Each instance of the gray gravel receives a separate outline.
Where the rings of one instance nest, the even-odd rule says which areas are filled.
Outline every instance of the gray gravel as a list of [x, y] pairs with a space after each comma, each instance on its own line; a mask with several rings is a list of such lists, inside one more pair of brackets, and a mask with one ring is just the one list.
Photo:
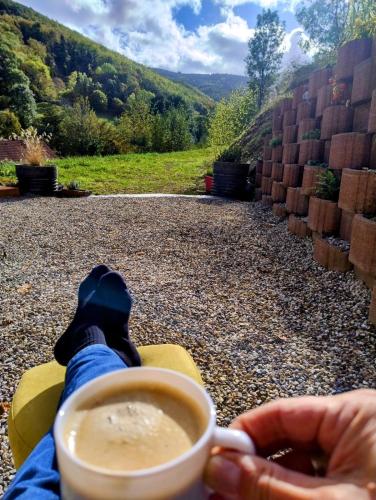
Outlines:
[[[370, 293], [351, 273], [345, 275], [325, 271], [312, 260], [312, 241], [299, 239], [288, 234], [286, 225], [260, 206], [246, 203], [189, 199], [145, 199], [103, 198], [80, 200], [28, 199], [0, 203], [0, 355], [1, 369], [0, 402], [10, 402], [19, 378], [25, 369], [52, 359], [52, 346], [67, 325], [75, 309], [77, 286], [94, 265], [103, 262], [124, 273], [135, 299], [131, 333], [137, 344], [178, 343], [189, 349], [202, 371], [206, 385], [217, 404], [219, 423], [225, 426], [238, 413], [278, 397], [308, 394], [328, 394], [360, 387], [376, 387], [375, 350], [375, 329], [366, 323]], [[13, 471], [6, 436], [6, 412], [0, 419], [0, 490], [8, 484]]]

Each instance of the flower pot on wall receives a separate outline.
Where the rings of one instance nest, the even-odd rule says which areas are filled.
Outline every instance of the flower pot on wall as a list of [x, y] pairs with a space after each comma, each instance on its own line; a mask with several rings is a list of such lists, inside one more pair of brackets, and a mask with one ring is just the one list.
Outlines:
[[283, 115], [283, 129], [288, 126], [295, 125], [296, 123], [296, 119], [297, 111], [295, 110], [288, 110], [290, 111], [286, 111]]
[[328, 84], [329, 85], [325, 85], [319, 89], [318, 94], [315, 114], [317, 118], [319, 118], [323, 116], [323, 114], [324, 110], [332, 104], [333, 90], [332, 86]]
[[298, 106], [297, 111], [297, 123], [299, 123], [304, 119], [313, 118], [315, 114], [316, 103], [316, 99], [309, 99], [311, 100], [301, 102]]
[[277, 163], [273, 163], [272, 168], [271, 178], [275, 181], [281, 182], [283, 179], [283, 170], [284, 168], [282, 163], [275, 162]]
[[272, 148], [272, 162], [276, 162], [274, 163], [280, 162], [282, 161], [283, 151], [283, 146], [281, 145], [279, 145]]
[[351, 100], [352, 105], [360, 104], [370, 100], [372, 97], [372, 92], [376, 87], [376, 73], [373, 69], [373, 65], [376, 62], [369, 58], [355, 66], [354, 71], [354, 76]]
[[371, 56], [372, 44], [372, 39], [357, 39], [349, 42], [340, 47], [338, 51], [337, 64], [335, 69], [335, 73], [338, 81], [341, 80], [348, 80], [353, 77], [355, 68], [358, 64]]
[[304, 84], [297, 87], [293, 90], [293, 94], [292, 109], [296, 110], [303, 99], [303, 96], [308, 89], [308, 85]]
[[273, 203], [273, 207], [272, 209], [273, 213], [276, 217], [285, 218], [287, 217], [287, 213], [285, 205], [281, 203]]
[[345, 105], [336, 105], [327, 107], [324, 111], [321, 126], [321, 140], [330, 140], [334, 134], [335, 135], [352, 131], [353, 117], [353, 110]]
[[292, 103], [293, 99], [291, 98], [285, 98], [280, 102], [279, 106], [280, 110], [280, 114], [283, 116], [285, 112], [291, 110], [292, 108]]
[[303, 194], [300, 188], [294, 188], [290, 187], [287, 189], [286, 202], [286, 208], [289, 213], [293, 213], [300, 216], [306, 216], [308, 213], [309, 202], [309, 198]]
[[58, 191], [58, 168], [54, 165], [42, 166], [16, 165], [16, 175], [18, 180], [18, 184], [21, 194], [30, 194], [46, 196], [52, 196]]
[[286, 188], [291, 187], [296, 187], [300, 186], [302, 175], [302, 168], [297, 164], [285, 164], [284, 169], [283, 180], [283, 184]]
[[309, 79], [309, 94], [310, 98], [317, 98], [318, 94], [320, 88], [329, 83], [329, 80], [332, 75], [332, 68], [325, 68], [314, 71], [310, 76]]
[[271, 194], [274, 203], [284, 203], [286, 199], [286, 189], [282, 183], [282, 182], [273, 181]]
[[283, 150], [283, 155], [282, 162], [284, 165], [287, 164], [295, 164], [298, 162], [299, 154], [299, 144], [295, 143], [291, 143], [293, 144], [285, 144]]
[[356, 213], [376, 213], [376, 171], [345, 169], [342, 172], [340, 192], [338, 205], [341, 209]]
[[350, 262], [364, 273], [368, 274], [372, 276], [376, 276], [376, 221], [367, 218], [362, 215], [358, 214], [354, 216], [352, 227], [352, 233], [350, 251]]
[[353, 132], [367, 133], [368, 131], [369, 119], [371, 107], [371, 103], [369, 102], [356, 106], [354, 109], [354, 115], [352, 128]]
[[273, 203], [273, 201], [271, 195], [267, 195], [263, 194], [262, 197], [262, 205], [266, 207], [272, 207]]
[[263, 175], [262, 180], [261, 187], [262, 191], [262, 194], [271, 195], [272, 191], [273, 179], [272, 181], [271, 177], [264, 177]]
[[349, 251], [344, 251], [334, 245], [330, 244], [330, 242], [322, 238], [319, 237], [315, 239], [314, 246], [314, 252], [313, 256], [316, 261], [323, 267], [329, 270], [340, 272], [346, 272], [351, 270], [352, 266], [349, 260]]
[[342, 210], [341, 215], [340, 231], [339, 232], [340, 238], [344, 240], [349, 242], [351, 241], [352, 225], [353, 219], [355, 215], [353, 212], [345, 211], [347, 210]]
[[306, 221], [300, 218], [293, 214], [292, 213], [289, 217], [288, 222], [288, 229], [290, 233], [295, 235], [301, 238], [310, 237], [312, 233], [308, 226]]
[[369, 163], [370, 151], [371, 143], [370, 138], [367, 134], [357, 133], [348, 133], [344, 134], [335, 135], [332, 137], [329, 161], [329, 165], [331, 169], [341, 170], [346, 168], [359, 169], [363, 167], [367, 167]]
[[[316, 119], [312, 118], [308, 118], [310, 119], [305, 119], [299, 122], [297, 143], [298, 142], [299, 143], [303, 141], [303, 135], [307, 133], [312, 131], [316, 129]], [[294, 142], [296, 141], [291, 141]]]
[[371, 106], [370, 110], [368, 126], [368, 132], [371, 133], [376, 133], [376, 90], [374, 90], [372, 96]]
[[263, 156], [264, 161], [270, 161], [272, 157], [272, 148], [269, 146], [264, 146], [263, 155]]
[[274, 136], [276, 132], [282, 131], [283, 127], [283, 117], [282, 115], [278, 115], [274, 117], [273, 116], [272, 126], [273, 134]]
[[302, 193], [308, 196], [314, 195], [316, 190], [320, 175], [324, 173], [326, 169], [318, 166], [305, 165], [303, 174], [302, 187], [301, 189]]
[[285, 126], [283, 133], [283, 145], [287, 144], [296, 143], [297, 139], [298, 127], [298, 125], [291, 125], [286, 127]]
[[273, 162], [271, 160], [269, 161], [265, 161], [263, 162], [263, 166], [262, 175], [265, 177], [270, 177], [271, 175]]
[[233, 162], [226, 162], [216, 161], [213, 165], [213, 176], [214, 180], [212, 192], [213, 195], [234, 198], [245, 199], [247, 196], [247, 179], [249, 171], [249, 165]]
[[335, 234], [339, 229], [341, 212], [337, 205], [337, 203], [327, 200], [320, 199], [316, 197], [311, 197], [309, 202], [308, 225], [311, 230], [320, 234]]
[[324, 152], [324, 142], [320, 140], [310, 139], [304, 140], [300, 143], [300, 148], [298, 161], [299, 165], [304, 165], [311, 161], [322, 161]]

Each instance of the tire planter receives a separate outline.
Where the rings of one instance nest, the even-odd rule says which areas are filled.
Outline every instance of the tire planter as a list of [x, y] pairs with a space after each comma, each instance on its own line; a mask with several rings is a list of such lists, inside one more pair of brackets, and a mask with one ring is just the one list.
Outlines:
[[345, 169], [342, 172], [340, 192], [338, 205], [341, 209], [356, 213], [362, 213], [367, 214], [376, 212], [376, 171]]
[[286, 127], [285, 126], [283, 133], [283, 145], [287, 144], [296, 143], [297, 141], [298, 126], [296, 125], [291, 125]]
[[318, 118], [322, 117], [324, 110], [332, 104], [333, 90], [333, 89], [331, 85], [325, 85], [319, 89], [318, 94], [316, 108], [316, 112], [315, 114], [317, 118]]
[[273, 162], [271, 160], [269, 161], [265, 161], [263, 162], [263, 166], [262, 175], [265, 177], [271, 177], [272, 169]]
[[310, 160], [317, 161], [322, 161], [324, 153], [324, 142], [320, 140], [315, 140], [309, 139], [307, 140], [303, 140], [300, 144], [300, 148], [298, 161], [299, 165], [303, 165], [307, 164]]
[[272, 171], [271, 176], [272, 180], [275, 181], [281, 182], [283, 179], [283, 170], [284, 168], [282, 163], [273, 163], [272, 167]]
[[369, 166], [369, 164], [371, 143], [370, 138], [367, 134], [357, 133], [349, 133], [345, 134], [334, 135], [332, 138], [329, 161], [330, 168], [340, 170], [347, 168], [358, 169]]
[[21, 194], [31, 194], [45, 196], [54, 196], [58, 189], [58, 170], [55, 165], [51, 165], [40, 167], [25, 165], [16, 165], [16, 174], [18, 181], [18, 186]]
[[295, 164], [298, 162], [299, 154], [299, 144], [297, 143], [291, 143], [293, 144], [288, 144], [284, 145], [282, 163], [285, 164]]
[[292, 213], [289, 217], [288, 222], [288, 229], [290, 233], [296, 235], [296, 236], [301, 238], [310, 237], [312, 233], [307, 224], [307, 221], [298, 217], [297, 217], [293, 214]]
[[374, 90], [372, 96], [372, 98], [370, 112], [368, 124], [368, 132], [371, 133], [376, 133], [376, 90]]
[[283, 184], [286, 188], [291, 187], [296, 187], [300, 186], [302, 175], [302, 168], [297, 164], [285, 164], [284, 167], [283, 180]]
[[290, 111], [286, 111], [283, 115], [283, 129], [284, 129], [289, 126], [294, 125], [296, 124], [296, 120], [297, 112], [296, 110], [288, 110]]
[[326, 169], [321, 167], [308, 165], [305, 165], [303, 175], [302, 186], [301, 190], [303, 195], [310, 196], [314, 195], [316, 190], [318, 181], [321, 174], [325, 173]]
[[325, 68], [314, 71], [310, 76], [309, 81], [309, 94], [310, 98], [317, 98], [319, 90], [324, 86], [328, 84], [330, 79], [332, 75], [332, 68]]
[[367, 59], [371, 56], [372, 44], [372, 39], [357, 39], [349, 42], [340, 47], [338, 51], [337, 64], [335, 69], [335, 73], [338, 81], [343, 80], [349, 80], [353, 77], [355, 68], [358, 64]]
[[[65, 189], [61, 189], [56, 193], [57, 197], [62, 198], [81, 198], [90, 196], [93, 192], [86, 190], [81, 190], [79, 189], [75, 190]], [[206, 177], [210, 177], [208, 176], [205, 177], [205, 183], [206, 181]], [[209, 195], [211, 193], [207, 191]]]
[[328, 200], [323, 200], [315, 197], [311, 197], [309, 202], [308, 225], [311, 230], [320, 234], [333, 234], [338, 231], [340, 222], [341, 212], [336, 203]]
[[249, 165], [232, 162], [214, 162], [213, 169], [213, 176], [214, 180], [212, 194], [217, 196], [233, 198], [246, 199], [247, 197], [247, 179], [249, 171]]
[[273, 180], [269, 177], [262, 177], [261, 189], [263, 195], [271, 195], [272, 191]]
[[304, 101], [298, 105], [297, 112], [297, 123], [300, 123], [303, 119], [312, 118], [314, 117], [316, 104], [315, 99], [307, 101]]
[[352, 225], [353, 219], [355, 215], [354, 213], [343, 210], [342, 209], [341, 216], [340, 230], [339, 234], [341, 239], [349, 242], [351, 241]]
[[376, 64], [370, 57], [357, 65], [354, 69], [354, 76], [351, 100], [352, 105], [360, 104], [370, 100], [372, 97], [372, 92], [376, 87], [376, 83], [375, 79], [376, 73], [373, 69], [373, 64]]
[[352, 130], [355, 132], [363, 133], [367, 133], [368, 131], [369, 117], [370, 115], [371, 103], [365, 103], [354, 108], [354, 116]]
[[300, 188], [294, 188], [290, 187], [287, 189], [286, 204], [286, 210], [290, 213], [296, 214], [300, 216], [306, 216], [308, 213], [309, 202], [309, 198], [303, 194]]
[[354, 216], [352, 227], [352, 232], [350, 252], [350, 262], [364, 273], [368, 274], [374, 277], [376, 276], [376, 221], [368, 219], [359, 214]]
[[335, 135], [345, 133], [352, 131], [353, 120], [354, 114], [352, 109], [347, 107], [344, 105], [336, 105], [327, 107], [324, 111], [321, 126], [321, 140], [331, 140], [332, 136]]
[[283, 146], [281, 145], [275, 146], [277, 147], [272, 148], [272, 158], [271, 158], [273, 163], [277, 163], [282, 161], [283, 151]]
[[308, 85], [300, 85], [293, 90], [293, 94], [292, 109], [295, 110], [297, 109], [299, 104], [302, 102], [304, 93], [308, 90]]
[[274, 203], [284, 203], [286, 200], [286, 189], [283, 184], [282, 182], [272, 181], [272, 188], [271, 195]]
[[206, 194], [211, 194], [213, 186], [213, 176], [211, 175], [206, 175], [204, 179], [205, 183], [205, 188]]
[[325, 239], [321, 238], [316, 238], [314, 244], [314, 252], [313, 256], [315, 261], [317, 262], [323, 267], [329, 270], [340, 272], [346, 272], [352, 270], [352, 265], [349, 261], [349, 252], [341, 249], [333, 245]]
[[[312, 118], [308, 118], [310, 119], [305, 119], [299, 122], [297, 141], [299, 143], [303, 141], [303, 135], [307, 133], [316, 129], [316, 119]], [[291, 141], [294, 142], [296, 141]]]
[[287, 213], [286, 209], [285, 204], [281, 203], [274, 203], [272, 209], [272, 211], [275, 216], [283, 219], [287, 217]]
[[261, 201], [263, 206], [268, 207], [272, 207], [273, 203], [273, 201], [271, 195], [262, 195], [262, 201]]

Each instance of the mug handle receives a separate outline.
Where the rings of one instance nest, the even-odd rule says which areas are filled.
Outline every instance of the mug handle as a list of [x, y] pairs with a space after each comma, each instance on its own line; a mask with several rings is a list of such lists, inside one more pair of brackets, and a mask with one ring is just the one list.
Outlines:
[[232, 449], [245, 454], [254, 455], [256, 454], [256, 449], [253, 441], [248, 434], [243, 431], [218, 427], [216, 427], [214, 431], [214, 446], [218, 446], [229, 449]]

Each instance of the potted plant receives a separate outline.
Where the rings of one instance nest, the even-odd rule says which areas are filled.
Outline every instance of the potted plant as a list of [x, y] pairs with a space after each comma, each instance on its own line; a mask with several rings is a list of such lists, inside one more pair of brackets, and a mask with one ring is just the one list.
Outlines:
[[241, 162], [242, 151], [240, 147], [233, 145], [221, 154], [213, 164], [213, 175], [214, 179], [213, 194], [225, 197], [246, 199], [248, 195], [247, 183], [247, 179], [249, 172], [249, 164]]
[[339, 226], [341, 211], [338, 207], [337, 203], [339, 195], [340, 183], [339, 179], [332, 170], [326, 169], [321, 175], [320, 173], [315, 192], [315, 196], [310, 197], [308, 219], [309, 228], [313, 231], [322, 234], [334, 234], [339, 228]]
[[74, 180], [73, 180], [64, 188], [58, 191], [57, 195], [60, 197], [73, 198], [78, 198], [90, 196], [92, 193], [91, 191], [80, 189], [80, 185], [78, 181]]
[[58, 188], [57, 177], [58, 174], [56, 165], [45, 165], [49, 157], [46, 145], [50, 137], [46, 134], [39, 135], [35, 128], [31, 127], [22, 131], [20, 136], [13, 135], [12, 140], [22, 140], [25, 150], [21, 164], [16, 164], [16, 174], [21, 194], [34, 194], [48, 196], [54, 195]]
[[305, 195], [310, 196], [314, 194], [317, 188], [317, 185], [319, 181], [320, 175], [325, 172], [325, 169], [328, 168], [328, 164], [321, 162], [318, 160], [310, 160], [304, 167], [303, 177], [302, 184], [302, 193]]

